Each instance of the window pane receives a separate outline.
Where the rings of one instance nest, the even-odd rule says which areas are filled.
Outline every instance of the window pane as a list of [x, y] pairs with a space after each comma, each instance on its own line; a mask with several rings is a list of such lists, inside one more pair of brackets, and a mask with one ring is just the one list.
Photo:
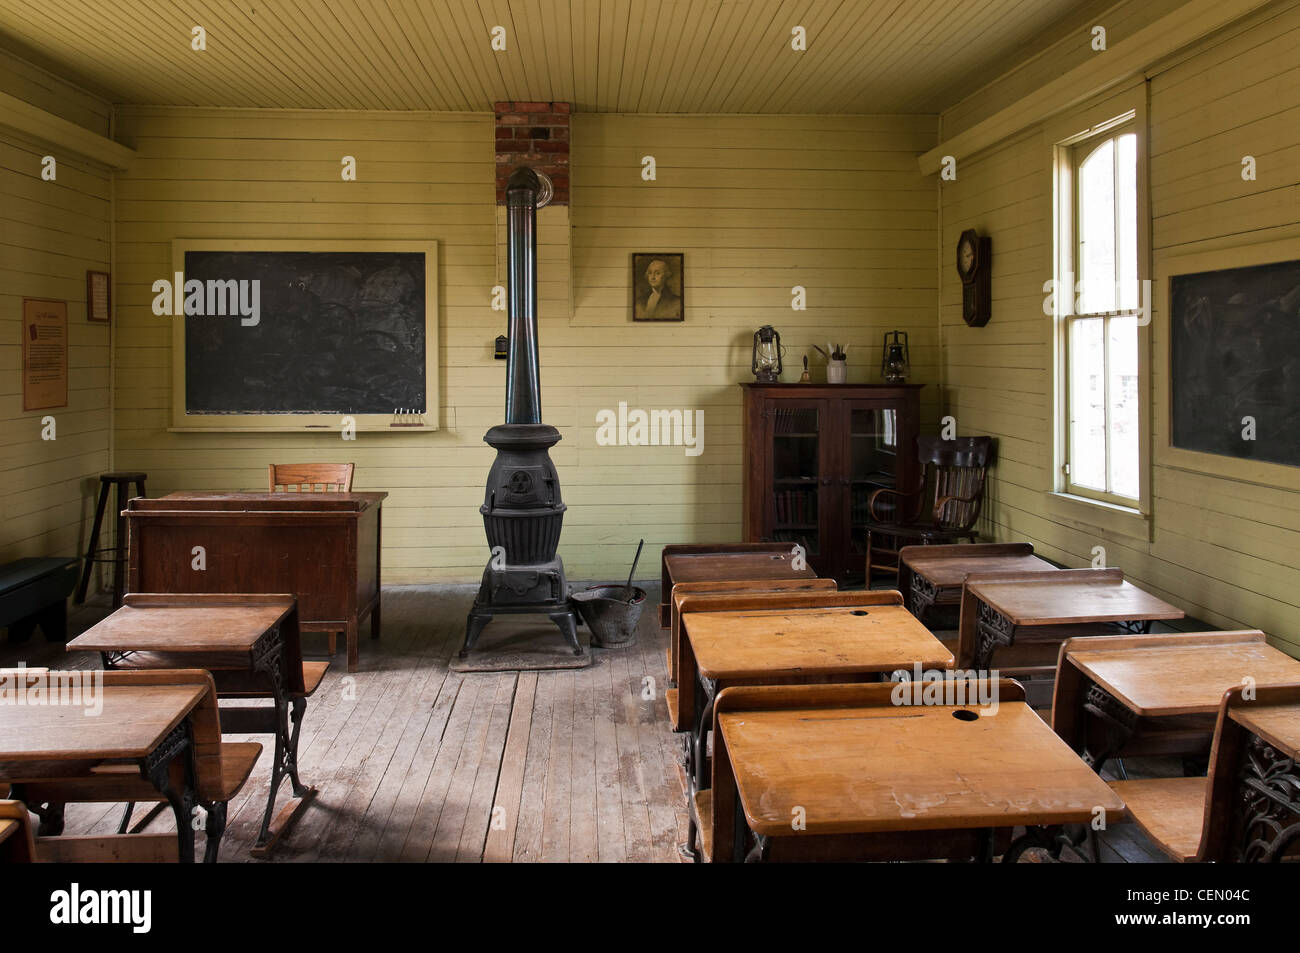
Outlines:
[[1137, 183], [1136, 134], [1128, 133], [1118, 137], [1116, 179], [1117, 184], [1118, 252], [1118, 310], [1134, 310], [1138, 308], [1137, 233]]
[[1071, 428], [1070, 441], [1070, 480], [1075, 484], [1101, 491], [1105, 491], [1106, 455], [1104, 340], [1104, 318], [1072, 319], [1070, 326], [1069, 362]]
[[1110, 430], [1111, 449], [1110, 466], [1111, 493], [1134, 499], [1139, 497], [1139, 420], [1138, 355], [1136, 318], [1131, 316], [1109, 318]]
[[1080, 164], [1078, 177], [1079, 241], [1078, 255], [1081, 287], [1082, 313], [1094, 313], [1115, 310], [1116, 250], [1115, 209], [1115, 141], [1111, 138], [1098, 147]]

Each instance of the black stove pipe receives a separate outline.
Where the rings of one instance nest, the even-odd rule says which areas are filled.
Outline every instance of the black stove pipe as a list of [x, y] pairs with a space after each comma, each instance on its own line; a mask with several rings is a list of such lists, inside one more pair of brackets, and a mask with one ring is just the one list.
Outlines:
[[509, 326], [505, 424], [541, 424], [537, 299], [536, 209], [542, 188], [537, 173], [525, 166], [514, 170], [509, 179], [506, 192], [508, 277], [507, 300]]

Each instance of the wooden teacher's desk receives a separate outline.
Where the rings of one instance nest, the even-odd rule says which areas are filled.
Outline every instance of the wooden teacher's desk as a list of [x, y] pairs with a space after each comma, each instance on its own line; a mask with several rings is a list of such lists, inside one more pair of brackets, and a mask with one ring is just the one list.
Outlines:
[[125, 512], [129, 529], [129, 590], [138, 593], [292, 593], [298, 599], [299, 621], [302, 631], [346, 632], [349, 672], [358, 669], [358, 627], [369, 615], [372, 639], [380, 636], [381, 504], [388, 494], [381, 492], [312, 494], [179, 492], [155, 499], [131, 499]]

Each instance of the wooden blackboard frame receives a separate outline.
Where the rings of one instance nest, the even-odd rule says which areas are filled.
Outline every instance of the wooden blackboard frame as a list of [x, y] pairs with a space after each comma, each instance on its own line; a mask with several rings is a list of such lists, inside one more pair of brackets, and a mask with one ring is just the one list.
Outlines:
[[[438, 280], [438, 250], [436, 241], [396, 241], [320, 239], [176, 239], [172, 243], [172, 273], [183, 272], [186, 252], [410, 252], [423, 254], [425, 259], [425, 411], [422, 424], [413, 425], [409, 419], [396, 420], [392, 414], [352, 414], [356, 431], [410, 433], [438, 430], [440, 418]], [[186, 414], [186, 322], [183, 316], [172, 316], [172, 432], [317, 432], [343, 429], [343, 417], [338, 414]]]
[[1156, 442], [1156, 465], [1228, 479], [1300, 492], [1300, 467], [1184, 449], [1172, 444], [1173, 411], [1171, 279], [1178, 276], [1300, 260], [1300, 237], [1269, 242], [1208, 250], [1185, 255], [1171, 256], [1157, 263], [1161, 295], [1157, 317], [1162, 344], [1157, 350], [1159, 387], [1154, 390], [1158, 404], [1154, 409], [1153, 419], [1159, 421], [1159, 438]]

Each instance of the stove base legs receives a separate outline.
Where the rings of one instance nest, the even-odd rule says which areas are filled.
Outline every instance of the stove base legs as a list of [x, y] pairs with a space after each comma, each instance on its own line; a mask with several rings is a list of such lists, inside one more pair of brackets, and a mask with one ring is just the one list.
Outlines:
[[513, 608], [488, 608], [475, 605], [469, 613], [467, 618], [465, 642], [459, 653], [459, 658], [466, 658], [474, 648], [480, 635], [498, 612], [513, 614], [545, 614], [557, 627], [575, 656], [583, 655], [583, 650], [578, 640], [576, 629], [577, 620], [575, 612], [571, 609], [549, 609], [545, 606]]

